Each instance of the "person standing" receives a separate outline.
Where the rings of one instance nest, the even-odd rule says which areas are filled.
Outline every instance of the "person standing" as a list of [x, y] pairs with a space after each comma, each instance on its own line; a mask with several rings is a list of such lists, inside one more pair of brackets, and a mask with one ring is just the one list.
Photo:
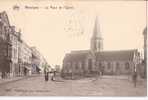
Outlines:
[[51, 80], [54, 81], [55, 81], [56, 72], [53, 68], [53, 71], [51, 73]]
[[136, 87], [137, 79], [137, 72], [135, 70], [133, 76], [134, 87]]
[[45, 63], [44, 69], [44, 73], [45, 81], [49, 81], [48, 80], [49, 75], [48, 77], [49, 70], [48, 67]]

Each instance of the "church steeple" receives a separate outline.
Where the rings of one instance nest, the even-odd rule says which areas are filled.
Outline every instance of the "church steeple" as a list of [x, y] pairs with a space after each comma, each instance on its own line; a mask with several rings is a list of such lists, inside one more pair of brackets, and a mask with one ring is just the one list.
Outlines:
[[98, 52], [103, 50], [103, 40], [100, 30], [100, 26], [99, 21], [97, 15], [95, 20], [93, 34], [91, 40], [91, 50], [94, 52]]

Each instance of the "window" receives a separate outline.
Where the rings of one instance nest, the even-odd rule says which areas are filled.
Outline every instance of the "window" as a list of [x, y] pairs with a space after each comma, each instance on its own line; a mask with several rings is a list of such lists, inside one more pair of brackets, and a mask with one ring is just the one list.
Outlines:
[[75, 69], [75, 62], [72, 62], [72, 69]]
[[99, 66], [100, 68], [102, 65], [100, 61]]
[[119, 69], [119, 63], [117, 61], [116, 65], [116, 69]]
[[79, 69], [83, 68], [82, 67], [82, 62], [79, 62], [78, 65]]
[[111, 69], [111, 63], [108, 63], [108, 69]]
[[78, 67], [78, 63], [75, 63], [75, 68], [76, 70], [80, 67]]
[[101, 49], [101, 44], [102, 43], [98, 42], [98, 49]]
[[127, 63], [129, 62], [125, 63], [125, 69], [128, 70], [129, 70], [129, 63]]
[[99, 62], [98, 63], [97, 69], [100, 70], [101, 70], [102, 66], [102, 64], [103, 63]]
[[82, 66], [81, 66], [84, 71], [85, 64], [84, 60], [83, 62], [82, 60]]

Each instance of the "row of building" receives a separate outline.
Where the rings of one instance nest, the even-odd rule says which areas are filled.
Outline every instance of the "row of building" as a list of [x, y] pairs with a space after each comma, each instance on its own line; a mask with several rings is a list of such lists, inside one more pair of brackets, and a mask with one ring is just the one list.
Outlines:
[[30, 75], [35, 73], [39, 73], [42, 69], [42, 66], [46, 64], [47, 64], [47, 62], [46, 60], [41, 54], [35, 47], [31, 47], [24, 41], [23, 40], [21, 36], [21, 31], [16, 32], [15, 26], [11, 26], [6, 12], [4, 11], [0, 13], [0, 76], [1, 74], [2, 78], [4, 77], [8, 77], [19, 76]]
[[88, 50], [83, 50], [71, 51], [71, 52], [66, 54], [63, 61], [62, 76], [65, 78], [72, 78], [78, 76], [91, 76], [100, 74], [113, 75], [132, 75], [134, 71], [138, 72], [141, 76], [146, 76], [146, 68], [147, 44], [146, 45], [147, 41], [146, 35], [147, 33], [146, 27], [143, 32], [144, 36], [144, 59], [145, 57], [144, 63], [142, 60], [140, 54], [137, 49], [124, 50], [106, 51], [103, 50], [103, 39], [100, 29], [98, 18], [96, 17], [94, 24], [93, 34], [91, 40], [90, 45], [90, 49]]

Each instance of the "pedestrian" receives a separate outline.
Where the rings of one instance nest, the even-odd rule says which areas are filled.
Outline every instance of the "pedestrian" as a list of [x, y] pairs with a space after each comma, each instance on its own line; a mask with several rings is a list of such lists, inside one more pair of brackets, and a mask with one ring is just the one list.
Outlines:
[[45, 81], [48, 81], [48, 68], [46, 66], [44, 69], [44, 76], [45, 74], [44, 78], [45, 76]]
[[53, 71], [52, 73], [51, 71], [51, 81], [54, 81]]
[[99, 75], [101, 79], [102, 73], [102, 71], [99, 71]]
[[54, 81], [55, 81], [56, 71], [54, 69], [51, 73], [51, 80]]
[[46, 73], [46, 69], [44, 69], [44, 77], [46, 82], [46, 77], [47, 77]]
[[48, 81], [48, 72], [45, 72], [45, 81]]
[[4, 79], [4, 73], [3, 71], [1, 75], [2, 79]]
[[137, 72], [135, 70], [133, 76], [134, 87], [136, 87], [137, 79]]
[[48, 73], [47, 71], [46, 76], [46, 80], [47, 82], [49, 78]]

